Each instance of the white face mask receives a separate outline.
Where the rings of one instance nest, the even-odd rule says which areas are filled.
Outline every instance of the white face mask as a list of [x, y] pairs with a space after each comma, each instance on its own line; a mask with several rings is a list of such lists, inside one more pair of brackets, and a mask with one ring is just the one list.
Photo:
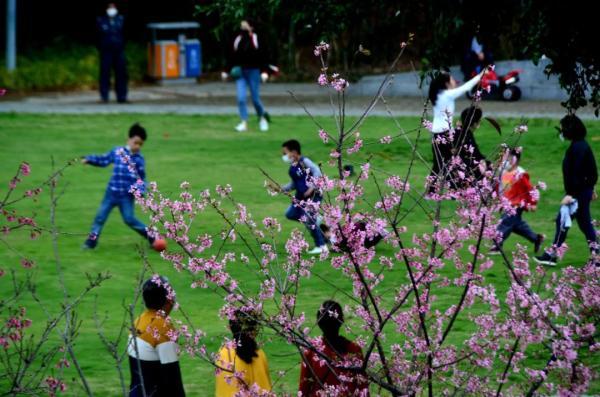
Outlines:
[[563, 142], [565, 141], [565, 139], [563, 134], [562, 131], [559, 135], [559, 139]]
[[118, 10], [116, 8], [112, 7], [106, 10], [107, 15], [110, 17], [114, 17], [118, 14]]
[[287, 154], [286, 154], [282, 156], [282, 161], [284, 161], [286, 163], [290, 164], [292, 161]]

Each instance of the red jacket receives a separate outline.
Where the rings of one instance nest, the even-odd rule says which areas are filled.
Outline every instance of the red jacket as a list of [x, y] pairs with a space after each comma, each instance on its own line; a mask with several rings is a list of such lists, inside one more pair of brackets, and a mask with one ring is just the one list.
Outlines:
[[[303, 397], [314, 397], [319, 396], [318, 392], [323, 390], [321, 384], [325, 385], [336, 386], [342, 383], [348, 392], [343, 396], [357, 396], [365, 390], [368, 396], [368, 385], [365, 374], [350, 370], [336, 369], [333, 370], [329, 367], [335, 367], [335, 360], [349, 360], [357, 357], [362, 364], [363, 358], [362, 351], [360, 347], [351, 341], [347, 341], [347, 353], [340, 357], [334, 351], [327, 343], [323, 341], [324, 348], [321, 353], [330, 358], [330, 365], [322, 362], [321, 355], [311, 350], [305, 351], [301, 369], [299, 390]], [[340, 382], [339, 376], [351, 378], [352, 382]], [[366, 381], [357, 381], [356, 376], [359, 375], [363, 376]]]
[[503, 173], [501, 180], [504, 197], [508, 199], [514, 207], [523, 208], [527, 210], [537, 205], [537, 198], [531, 193], [534, 189], [530, 181], [529, 174], [519, 167], [512, 173], [507, 172]]

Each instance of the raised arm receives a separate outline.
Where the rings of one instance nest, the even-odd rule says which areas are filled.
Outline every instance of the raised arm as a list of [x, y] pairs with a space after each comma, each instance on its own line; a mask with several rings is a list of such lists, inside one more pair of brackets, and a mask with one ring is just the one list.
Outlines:
[[480, 73], [462, 85], [456, 88], [450, 89], [444, 91], [444, 95], [450, 96], [455, 99], [465, 94], [478, 84], [482, 77], [485, 70]]
[[88, 164], [99, 167], [105, 167], [113, 163], [114, 163], [115, 150], [114, 149], [103, 155], [89, 155], [84, 157], [86, 165]]

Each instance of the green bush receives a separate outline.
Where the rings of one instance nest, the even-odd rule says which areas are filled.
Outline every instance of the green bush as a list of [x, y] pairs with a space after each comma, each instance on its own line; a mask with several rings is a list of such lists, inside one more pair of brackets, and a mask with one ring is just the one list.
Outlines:
[[[97, 87], [99, 68], [99, 55], [96, 47], [80, 45], [68, 48], [53, 46], [47, 47], [42, 50], [29, 52], [25, 54], [19, 54], [17, 60], [17, 69], [13, 72], [8, 72], [4, 66], [4, 59], [0, 68], [0, 87], [15, 91], [56, 90], [64, 90]], [[135, 43], [129, 43], [126, 49], [130, 82], [142, 81], [146, 68], [146, 53], [145, 46]]]

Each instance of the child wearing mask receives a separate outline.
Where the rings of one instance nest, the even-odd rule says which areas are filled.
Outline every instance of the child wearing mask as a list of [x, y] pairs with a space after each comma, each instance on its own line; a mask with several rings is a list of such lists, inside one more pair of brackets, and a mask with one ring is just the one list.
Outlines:
[[282, 144], [282, 157], [283, 161], [289, 164], [289, 175], [292, 181], [282, 187], [283, 192], [288, 192], [295, 191], [292, 203], [288, 208], [285, 215], [288, 219], [303, 222], [313, 238], [315, 246], [308, 254], [318, 255], [327, 250], [326, 242], [321, 229], [317, 226], [318, 210], [314, 210], [314, 206], [319, 204], [322, 198], [318, 190], [312, 182], [312, 178], [317, 178], [322, 175], [318, 166], [312, 162], [309, 158], [302, 156], [300, 143], [296, 140], [288, 140]]

